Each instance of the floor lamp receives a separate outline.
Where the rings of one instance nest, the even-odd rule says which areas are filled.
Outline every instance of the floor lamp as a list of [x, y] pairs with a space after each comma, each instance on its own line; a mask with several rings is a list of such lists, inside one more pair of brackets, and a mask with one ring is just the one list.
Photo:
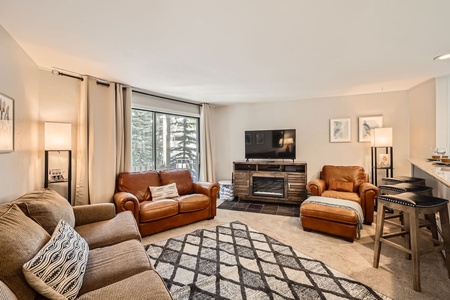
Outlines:
[[71, 134], [71, 124], [65, 123], [61, 123], [45, 122], [45, 164], [44, 187], [59, 190], [61, 184], [67, 184], [67, 199], [71, 204], [71, 192], [72, 170]]

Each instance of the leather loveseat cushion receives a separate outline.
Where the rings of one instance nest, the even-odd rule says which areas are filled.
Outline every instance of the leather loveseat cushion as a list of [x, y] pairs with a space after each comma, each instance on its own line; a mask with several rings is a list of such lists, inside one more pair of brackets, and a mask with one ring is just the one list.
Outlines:
[[344, 181], [340, 180], [330, 179], [329, 184], [329, 190], [341, 191], [344, 192], [353, 192], [353, 182], [349, 181]]
[[331, 198], [341, 199], [345, 200], [349, 200], [354, 201], [361, 205], [361, 199], [357, 193], [349, 192], [344, 192], [329, 190], [322, 192], [321, 196]]
[[165, 185], [173, 183], [176, 183], [177, 188], [179, 195], [184, 195], [188, 194], [193, 193], [193, 189], [194, 185], [192, 177], [188, 169], [174, 169], [170, 170], [163, 170], [159, 172], [160, 177], [161, 181], [161, 184]]
[[34, 299], [36, 292], [27, 282], [24, 276], [22, 269], [23, 264], [28, 261], [49, 241], [50, 237], [46, 231], [35, 222], [26, 216], [17, 205], [7, 204], [0, 205], [0, 256], [1, 260], [0, 265], [0, 280], [6, 284], [10, 290], [14, 292], [19, 299]]
[[366, 177], [365, 172], [363, 167], [357, 166], [338, 166], [324, 165], [321, 173], [321, 177], [325, 182], [328, 187], [332, 179], [336, 180], [353, 182], [353, 192], [358, 192], [359, 187], [362, 183], [366, 182]]
[[179, 214], [179, 206], [178, 201], [169, 199], [165, 200], [153, 201], [145, 201], [140, 203], [140, 211], [139, 209], [140, 217], [140, 222], [149, 222], [165, 218]]
[[146, 201], [151, 199], [150, 189], [147, 187], [152, 186], [160, 186], [161, 184], [160, 178], [157, 171], [147, 171], [145, 172], [123, 172], [119, 174], [117, 181], [117, 191], [122, 192], [127, 192], [132, 194], [136, 196], [139, 201]]
[[190, 195], [185, 195], [178, 198], [177, 199], [179, 202], [179, 209], [180, 213], [192, 212], [202, 210], [208, 208], [210, 203], [209, 197], [205, 195], [201, 194], [188, 194]]

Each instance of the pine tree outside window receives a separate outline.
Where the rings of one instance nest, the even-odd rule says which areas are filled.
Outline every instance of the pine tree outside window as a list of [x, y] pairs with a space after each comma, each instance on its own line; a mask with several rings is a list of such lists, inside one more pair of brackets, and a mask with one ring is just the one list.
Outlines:
[[194, 179], [197, 180], [199, 172], [199, 118], [158, 112], [132, 108], [132, 163], [133, 171], [160, 170], [164, 169], [185, 168], [190, 170]]

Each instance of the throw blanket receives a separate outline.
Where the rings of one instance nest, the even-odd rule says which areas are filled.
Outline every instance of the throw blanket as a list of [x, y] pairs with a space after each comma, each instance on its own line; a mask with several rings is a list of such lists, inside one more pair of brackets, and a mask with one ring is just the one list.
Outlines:
[[305, 203], [312, 203], [325, 205], [330, 206], [338, 207], [355, 211], [358, 217], [357, 236], [358, 240], [360, 237], [360, 230], [363, 228], [364, 216], [361, 206], [357, 203], [353, 201], [347, 200], [338, 199], [326, 197], [312, 196], [302, 202]]

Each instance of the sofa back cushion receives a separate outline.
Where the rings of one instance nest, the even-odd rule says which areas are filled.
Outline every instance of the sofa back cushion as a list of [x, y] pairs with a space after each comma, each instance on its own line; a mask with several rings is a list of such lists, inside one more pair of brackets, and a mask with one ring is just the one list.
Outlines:
[[331, 179], [332, 180], [352, 182], [353, 184], [353, 192], [358, 192], [359, 187], [362, 183], [366, 182], [366, 175], [363, 167], [357, 166], [337, 166], [325, 165], [322, 170], [321, 177], [325, 182], [329, 189]]
[[160, 186], [161, 182], [157, 171], [148, 171], [144, 172], [123, 172], [119, 174], [117, 182], [117, 192], [127, 192], [132, 194], [136, 196], [139, 201], [144, 201], [151, 200], [151, 195], [148, 186]]
[[159, 172], [160, 177], [162, 185], [167, 185], [172, 183], [176, 183], [177, 188], [179, 195], [184, 195], [188, 194], [193, 193], [194, 183], [190, 171], [187, 169], [173, 169], [169, 170], [163, 170]]
[[26, 215], [44, 228], [50, 236], [52, 234], [61, 219], [67, 222], [70, 226], [75, 227], [75, 218], [71, 204], [68, 201], [55, 191], [50, 189], [43, 189], [41, 190], [35, 191], [28, 193], [13, 201]]
[[34, 299], [36, 293], [34, 289], [29, 286], [25, 279], [22, 269], [23, 264], [28, 261], [49, 241], [50, 237], [48, 233], [40, 226], [35, 222], [26, 216], [18, 206], [11, 203], [0, 205], [0, 280], [7, 285], [9, 289], [15, 293], [18, 299]]

